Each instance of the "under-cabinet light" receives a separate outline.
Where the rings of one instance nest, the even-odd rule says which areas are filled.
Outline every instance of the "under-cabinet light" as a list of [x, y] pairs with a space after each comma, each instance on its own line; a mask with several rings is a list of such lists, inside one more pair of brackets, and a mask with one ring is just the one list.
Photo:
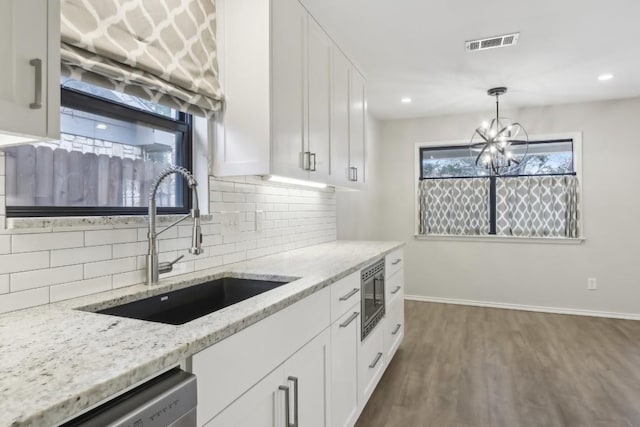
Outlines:
[[311, 181], [296, 179], [274, 175], [270, 175], [263, 178], [267, 180], [267, 181], [288, 184], [305, 186], [324, 189], [328, 186], [324, 183], [320, 183]]

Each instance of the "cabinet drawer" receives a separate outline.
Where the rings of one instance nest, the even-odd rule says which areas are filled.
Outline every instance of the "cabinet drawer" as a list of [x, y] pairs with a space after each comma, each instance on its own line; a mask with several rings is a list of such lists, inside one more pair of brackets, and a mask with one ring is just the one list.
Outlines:
[[403, 268], [404, 260], [403, 251], [402, 247], [386, 255], [385, 260], [385, 277], [388, 278], [395, 274], [399, 269]]
[[384, 340], [385, 354], [388, 364], [397, 350], [404, 336], [405, 323], [404, 320], [404, 299], [396, 299], [392, 305], [386, 316]]
[[384, 318], [360, 345], [359, 353], [358, 382], [358, 386], [360, 398], [360, 402], [366, 402], [373, 392], [377, 384], [383, 373], [386, 362], [386, 356], [384, 350], [384, 343], [383, 336], [386, 329], [386, 323]]
[[404, 299], [404, 269], [401, 268], [394, 274], [390, 277], [386, 279], [385, 286], [385, 293], [386, 305], [387, 309], [396, 301], [399, 299]]
[[199, 402], [197, 417], [199, 427], [211, 419], [238, 397], [330, 325], [330, 288], [325, 288], [231, 336], [220, 342], [192, 356], [192, 371], [197, 377], [198, 398]]
[[361, 296], [360, 290], [361, 286], [361, 279], [360, 272], [358, 271], [338, 281], [331, 286], [331, 321], [333, 322], [342, 316], [355, 304], [360, 302]]

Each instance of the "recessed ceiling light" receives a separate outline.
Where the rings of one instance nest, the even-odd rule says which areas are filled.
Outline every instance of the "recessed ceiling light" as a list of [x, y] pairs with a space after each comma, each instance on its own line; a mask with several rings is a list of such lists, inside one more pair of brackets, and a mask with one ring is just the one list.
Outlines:
[[96, 123], [96, 128], [100, 130], [104, 130], [107, 129], [107, 125], [103, 123], [98, 123], [97, 125]]
[[610, 80], [614, 77], [613, 74], [607, 73], [606, 73], [599, 76], [598, 75], [598, 80], [601, 81], [605, 81]]
[[411, 103], [412, 101], [412, 99], [408, 97], [405, 97], [401, 99], [401, 102], [407, 104], [407, 103]]

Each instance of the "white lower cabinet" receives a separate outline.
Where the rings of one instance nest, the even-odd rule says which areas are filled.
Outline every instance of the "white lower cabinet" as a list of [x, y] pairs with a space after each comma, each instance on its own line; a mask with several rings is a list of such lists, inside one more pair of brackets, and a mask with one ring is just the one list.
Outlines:
[[197, 376], [198, 400], [197, 420], [200, 427], [219, 414], [233, 402], [258, 383], [271, 372], [286, 361], [314, 338], [330, 326], [330, 289], [325, 288], [194, 355], [191, 360], [191, 371]]
[[[281, 365], [235, 401], [226, 409], [205, 426], [210, 427], [275, 427], [284, 426], [285, 415], [284, 408], [285, 402], [283, 392], [278, 388], [284, 384], [284, 369]], [[198, 412], [206, 404], [199, 398]]]
[[[190, 360], [190, 370], [197, 376], [198, 392], [197, 426], [218, 427], [353, 427], [404, 337], [404, 269], [398, 268], [387, 279], [396, 286], [387, 295], [386, 315], [365, 340], [361, 340], [360, 272], [356, 272], [272, 315], [196, 354]], [[394, 257], [402, 257], [402, 251], [396, 251]]]
[[335, 322], [331, 327], [332, 363], [332, 379], [331, 383], [332, 407], [331, 405], [333, 427], [350, 427], [354, 425], [359, 415], [358, 382], [358, 349], [360, 342], [360, 315], [359, 304], [355, 304], [346, 314]]
[[[210, 427], [286, 427], [290, 425], [314, 427], [329, 427], [328, 415], [330, 338], [329, 330], [327, 329], [297, 352], [283, 364], [278, 367], [236, 400], [205, 426]], [[199, 409], [205, 402], [199, 402]]]
[[290, 421], [294, 426], [315, 427], [323, 427], [330, 426], [329, 412], [330, 370], [330, 361], [331, 353], [330, 330], [327, 329], [317, 337], [292, 356], [284, 365], [285, 381], [285, 387], [289, 387], [290, 409]]
[[399, 298], [392, 303], [386, 315], [384, 337], [384, 345], [386, 357], [389, 362], [395, 354], [403, 339], [404, 335], [404, 298]]
[[384, 318], [360, 344], [359, 351], [358, 381], [359, 399], [364, 404], [369, 399], [382, 375], [386, 366], [386, 360], [383, 337], [385, 328], [385, 320]]

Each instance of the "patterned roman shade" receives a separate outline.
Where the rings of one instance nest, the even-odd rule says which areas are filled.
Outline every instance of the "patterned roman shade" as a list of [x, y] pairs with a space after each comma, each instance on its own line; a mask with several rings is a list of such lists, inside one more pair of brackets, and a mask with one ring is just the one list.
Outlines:
[[223, 96], [218, 80], [215, 31], [216, 17], [214, 0], [61, 0], [61, 63], [63, 76], [83, 81], [126, 93], [183, 111], [199, 115], [210, 116], [220, 109]]
[[532, 237], [564, 237], [575, 238], [579, 236], [578, 221], [578, 180], [576, 176], [539, 176], [498, 178], [496, 185], [496, 231], [498, 235]]
[[489, 178], [450, 178], [448, 179], [425, 179], [420, 182], [419, 189], [419, 234], [448, 235], [487, 235], [489, 231]]

